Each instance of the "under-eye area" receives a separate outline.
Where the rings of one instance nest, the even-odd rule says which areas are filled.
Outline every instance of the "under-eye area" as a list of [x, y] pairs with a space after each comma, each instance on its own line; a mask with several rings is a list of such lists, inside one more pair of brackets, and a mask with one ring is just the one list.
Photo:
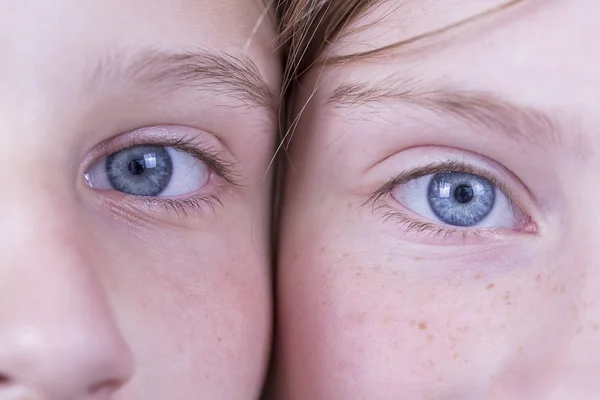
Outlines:
[[158, 126], [144, 128], [124, 135], [124, 140], [120, 137], [101, 144], [83, 174], [85, 184], [89, 187], [121, 201], [142, 204], [146, 206], [159, 206], [167, 210], [187, 215], [193, 212], [202, 214], [206, 209], [213, 209], [222, 203], [223, 186], [236, 186], [234, 164], [209, 141], [195, 138], [191, 128]]
[[479, 167], [464, 160], [447, 159], [417, 167], [402, 172], [390, 179], [371, 195], [365, 204], [372, 206], [374, 214], [383, 216], [384, 220], [397, 222], [406, 234], [423, 235], [437, 239], [446, 239], [457, 236], [463, 239], [488, 239], [511, 233], [536, 234], [538, 229], [535, 222], [519, 202], [519, 197], [512, 192], [512, 187], [488, 169]]

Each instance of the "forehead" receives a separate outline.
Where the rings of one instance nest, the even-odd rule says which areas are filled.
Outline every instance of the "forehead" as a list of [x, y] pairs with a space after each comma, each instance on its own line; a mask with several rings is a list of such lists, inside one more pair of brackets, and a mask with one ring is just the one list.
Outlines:
[[247, 56], [255, 62], [265, 79], [277, 77], [273, 45], [274, 24], [269, 14], [264, 19], [265, 7], [262, 0], [35, 0], [5, 0], [0, 3], [0, 47], [3, 57], [0, 75], [16, 78], [28, 75], [39, 80], [46, 76], [61, 77], [66, 69], [74, 72], [85, 64], [97, 63], [99, 58], [111, 57], [116, 53], [135, 52], [139, 50], [153, 50], [186, 51], [200, 49], [211, 51], [221, 50], [229, 53]]
[[[600, 36], [600, 27], [593, 16], [600, 14], [600, 3], [590, 0], [567, 0], [547, 1], [525, 0], [515, 6], [475, 19], [464, 25], [412, 44], [374, 59], [350, 63], [342, 67], [329, 68], [331, 86], [337, 84], [336, 80], [351, 81], [384, 81], [392, 76], [403, 79], [424, 79], [431, 88], [454, 85], [469, 89], [493, 91], [510, 100], [538, 107], [556, 108], [589, 109], [590, 115], [600, 86], [600, 78], [595, 67], [600, 61], [600, 47], [594, 39]], [[329, 48], [326, 56], [341, 56], [381, 47], [444, 28], [507, 3], [503, 1], [448, 0], [444, 1], [407, 1], [396, 0], [384, 2], [360, 18], [349, 28], [338, 42]]]

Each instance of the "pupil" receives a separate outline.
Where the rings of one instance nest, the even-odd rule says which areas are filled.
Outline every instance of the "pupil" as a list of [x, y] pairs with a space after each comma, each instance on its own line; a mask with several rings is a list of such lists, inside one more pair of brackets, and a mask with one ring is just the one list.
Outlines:
[[128, 166], [129, 171], [134, 175], [140, 175], [144, 173], [145, 169], [145, 165], [144, 160], [143, 160], [138, 159], [130, 161], [130, 162]]
[[456, 187], [454, 191], [454, 197], [457, 202], [461, 204], [465, 204], [470, 202], [473, 200], [474, 196], [473, 188], [469, 185], [461, 184]]

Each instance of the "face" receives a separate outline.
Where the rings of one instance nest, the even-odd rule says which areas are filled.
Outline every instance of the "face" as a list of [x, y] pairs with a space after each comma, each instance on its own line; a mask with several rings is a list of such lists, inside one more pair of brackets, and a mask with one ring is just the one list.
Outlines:
[[[597, 172], [600, 167], [600, 121], [597, 114], [600, 51], [595, 40], [600, 34], [595, 16], [600, 13], [600, 3], [590, 0], [547, 2], [528, 1], [378, 57], [312, 69], [302, 80], [295, 106], [297, 112], [308, 103], [292, 140], [286, 190], [279, 278], [279, 394], [284, 399], [330, 398], [375, 399], [407, 398], [432, 399], [594, 399], [600, 392], [600, 251]], [[403, 2], [387, 1], [358, 20], [325, 56], [341, 56], [380, 47], [443, 28], [486, 11], [495, 4], [473, 0]]]
[[274, 95], [278, 90], [279, 71], [272, 45], [275, 34], [268, 16], [257, 25], [265, 10], [261, 0], [161, 0], [148, 2], [140, 0], [8, 0], [1, 3], [0, 48], [3, 55], [0, 72], [0, 148], [4, 189], [2, 199], [0, 290], [0, 399], [254, 399], [259, 395], [269, 353], [270, 328], [269, 269], [269, 176], [265, 176], [275, 138]]

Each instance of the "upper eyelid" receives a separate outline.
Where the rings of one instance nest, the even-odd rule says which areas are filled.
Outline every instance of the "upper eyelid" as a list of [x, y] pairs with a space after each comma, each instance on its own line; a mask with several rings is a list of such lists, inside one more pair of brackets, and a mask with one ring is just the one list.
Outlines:
[[496, 176], [482, 168], [478, 168], [469, 163], [458, 161], [441, 162], [431, 163], [422, 167], [412, 169], [402, 173], [396, 177], [389, 180], [382, 186], [370, 195], [364, 202], [361, 207], [368, 205], [375, 207], [380, 200], [389, 195], [396, 186], [407, 183], [412, 180], [433, 174], [447, 171], [458, 172], [465, 172], [484, 177], [489, 180], [506, 195], [511, 204], [521, 204], [518, 200], [509, 186]]
[[[171, 133], [178, 127], [167, 126], [152, 126], [141, 128], [120, 134], [108, 139], [97, 145], [93, 149], [84, 160], [82, 164], [82, 177], [86, 170], [92, 165], [104, 157], [122, 150], [138, 145], [144, 144], [168, 147], [172, 147], [185, 152], [205, 163], [209, 168], [227, 183], [232, 186], [238, 187], [242, 185], [238, 181], [239, 175], [237, 171], [237, 162], [225, 158], [220, 150], [215, 150], [213, 146], [205, 144], [200, 140], [194, 138], [189, 135], [176, 135]], [[166, 130], [169, 134], [144, 136], [142, 132], [162, 129]], [[193, 128], [181, 127], [187, 129]]]

